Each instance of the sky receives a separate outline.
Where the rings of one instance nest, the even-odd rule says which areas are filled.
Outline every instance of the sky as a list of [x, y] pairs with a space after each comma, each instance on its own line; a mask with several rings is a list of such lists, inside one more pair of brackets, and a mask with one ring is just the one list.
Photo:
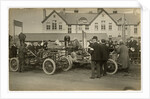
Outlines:
[[[9, 32], [11, 36], [12, 34], [13, 36], [14, 32], [13, 20], [17, 20], [23, 22], [23, 33], [42, 33], [42, 23], [41, 23], [43, 19], [43, 9], [41, 8], [23, 8], [19, 9], [11, 8], [9, 10]], [[140, 14], [140, 9], [136, 8], [104, 8], [108, 13], [112, 13], [115, 9], [118, 13], [131, 13], [135, 12], [139, 14]], [[78, 9], [79, 11], [79, 13], [88, 13], [89, 11], [93, 11], [91, 12], [96, 13], [97, 9], [98, 8], [65, 8], [65, 11], [68, 13], [73, 13], [74, 9]], [[61, 8], [56, 9], [52, 8], [45, 8], [46, 10], [46, 15], [48, 15], [54, 10], [56, 10], [58, 12], [62, 10]], [[21, 32], [21, 28], [15, 26], [15, 34], [17, 35]]]

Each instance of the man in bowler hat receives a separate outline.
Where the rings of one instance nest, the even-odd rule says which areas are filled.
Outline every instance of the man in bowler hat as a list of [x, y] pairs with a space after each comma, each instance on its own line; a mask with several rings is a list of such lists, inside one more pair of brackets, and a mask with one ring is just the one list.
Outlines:
[[[99, 43], [98, 45], [98, 40], [97, 36], [93, 36], [92, 41], [93, 42], [89, 45], [90, 49], [89, 51], [91, 55], [91, 72], [92, 70], [91, 77], [89, 78], [94, 79], [95, 77], [96, 76], [98, 78], [100, 78], [100, 69], [101, 59], [102, 55], [101, 57], [102, 53]], [[96, 67], [97, 75], [97, 76], [95, 74], [95, 69]]]

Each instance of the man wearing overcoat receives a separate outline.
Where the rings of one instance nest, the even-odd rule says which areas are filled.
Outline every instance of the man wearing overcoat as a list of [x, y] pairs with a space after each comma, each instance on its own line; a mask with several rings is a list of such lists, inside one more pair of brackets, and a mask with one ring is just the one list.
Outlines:
[[100, 46], [100, 43], [99, 45], [97, 36], [93, 36], [92, 41], [93, 42], [89, 45], [90, 49], [89, 51], [91, 55], [91, 72], [92, 70], [91, 77], [89, 78], [94, 79], [96, 75], [95, 74], [95, 69], [96, 67], [97, 77], [98, 78], [100, 78], [100, 69], [101, 65], [100, 67], [101, 61], [101, 59], [102, 55], [101, 57], [102, 53]]

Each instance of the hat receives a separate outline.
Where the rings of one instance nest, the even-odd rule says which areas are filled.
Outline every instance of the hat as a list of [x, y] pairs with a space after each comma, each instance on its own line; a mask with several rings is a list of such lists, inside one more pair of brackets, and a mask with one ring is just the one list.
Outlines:
[[125, 44], [124, 43], [122, 39], [120, 40], [119, 41], [120, 46], [121, 44]]
[[106, 43], [106, 40], [104, 39], [101, 40], [102, 43]]
[[133, 38], [133, 36], [129, 37], [132, 38]]
[[92, 40], [93, 39], [94, 39], [98, 40], [98, 37], [97, 36], [93, 36]]

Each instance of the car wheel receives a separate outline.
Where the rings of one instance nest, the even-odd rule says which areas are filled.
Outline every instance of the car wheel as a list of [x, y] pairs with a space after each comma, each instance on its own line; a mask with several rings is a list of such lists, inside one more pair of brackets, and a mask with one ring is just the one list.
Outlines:
[[19, 62], [18, 58], [11, 58], [10, 61], [10, 70], [15, 72], [18, 71], [19, 67]]
[[62, 70], [65, 71], [67, 71], [72, 68], [72, 66], [71, 59], [70, 61], [68, 57], [62, 57], [61, 60], [62, 65], [60, 66], [62, 66]]
[[113, 59], [108, 59], [107, 64], [107, 74], [112, 75], [116, 73], [118, 69], [118, 65], [117, 64]]
[[48, 58], [44, 60], [43, 65], [43, 70], [46, 74], [50, 75], [54, 74], [55, 70], [56, 70], [56, 66], [54, 61], [52, 59]]

